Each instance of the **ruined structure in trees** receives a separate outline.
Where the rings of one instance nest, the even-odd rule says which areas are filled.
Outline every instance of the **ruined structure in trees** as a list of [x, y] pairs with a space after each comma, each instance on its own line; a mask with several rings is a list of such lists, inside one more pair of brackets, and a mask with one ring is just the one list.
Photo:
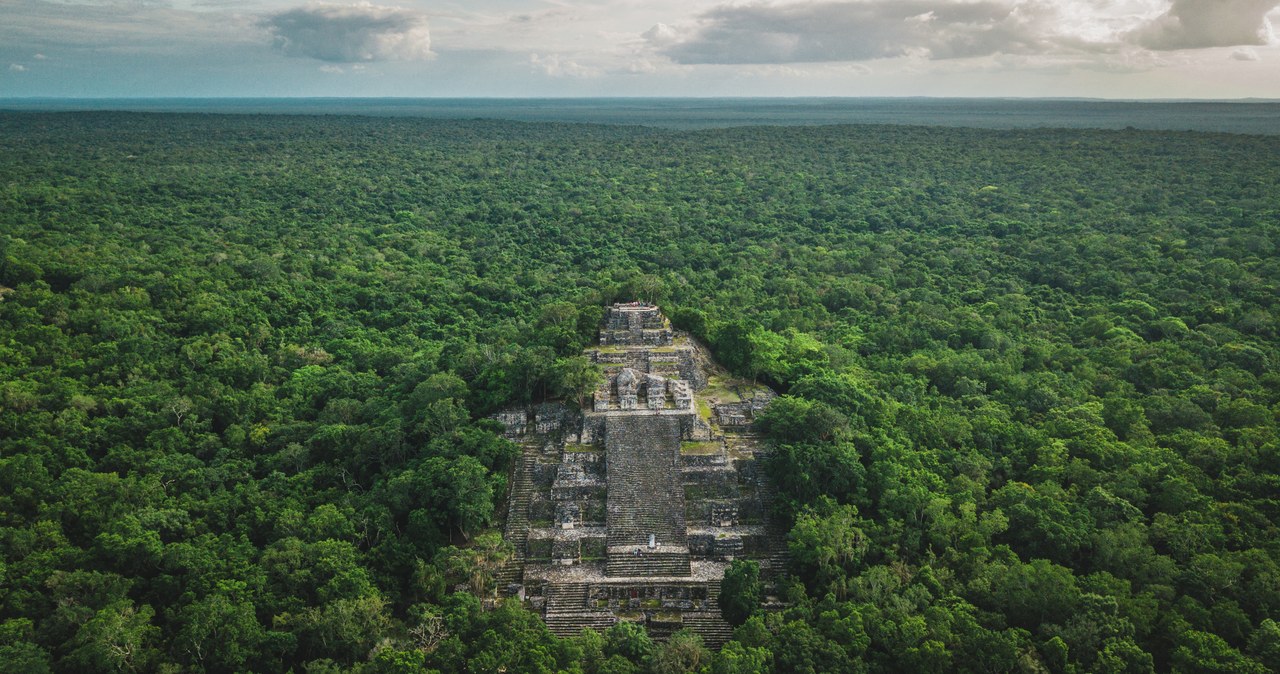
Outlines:
[[601, 329], [599, 345], [586, 353], [605, 374], [589, 405], [581, 410], [554, 403], [499, 414], [511, 437], [525, 448], [514, 472], [505, 535], [516, 548], [516, 561], [500, 579], [507, 591], [524, 597], [531, 607], [542, 612], [551, 629], [562, 636], [575, 634], [585, 627], [603, 628], [622, 620], [643, 622], [658, 639], [684, 626], [696, 630], [711, 646], [722, 644], [730, 634], [717, 605], [720, 581], [728, 562], [737, 557], [758, 558], [766, 574], [780, 567], [785, 550], [781, 534], [766, 522], [771, 491], [757, 465], [763, 449], [749, 429], [753, 416], [773, 395], [768, 389], [731, 380], [716, 370], [693, 340], [674, 331], [657, 307], [635, 303], [610, 306]]

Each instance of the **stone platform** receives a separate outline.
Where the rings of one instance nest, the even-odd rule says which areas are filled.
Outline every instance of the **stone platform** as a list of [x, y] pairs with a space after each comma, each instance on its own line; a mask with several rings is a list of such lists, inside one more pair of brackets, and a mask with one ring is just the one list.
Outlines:
[[643, 623], [657, 640], [683, 628], [695, 630], [713, 648], [725, 643], [732, 631], [719, 615], [719, 591], [725, 568], [733, 558], [757, 558], [767, 579], [783, 566], [786, 556], [783, 534], [766, 520], [773, 491], [758, 466], [763, 451], [751, 431], [752, 416], [774, 395], [765, 388], [734, 397], [733, 401], [698, 401], [711, 376], [703, 366], [710, 362], [690, 338], [675, 331], [656, 307], [636, 303], [611, 306], [601, 328], [600, 346], [586, 352], [604, 374], [591, 403], [582, 409], [555, 403], [498, 413], [510, 438], [521, 443], [525, 453], [513, 471], [505, 536], [516, 548], [516, 559], [503, 574], [504, 588], [525, 597], [530, 608], [541, 612], [553, 633], [568, 637], [585, 628], [604, 629], [622, 620]]

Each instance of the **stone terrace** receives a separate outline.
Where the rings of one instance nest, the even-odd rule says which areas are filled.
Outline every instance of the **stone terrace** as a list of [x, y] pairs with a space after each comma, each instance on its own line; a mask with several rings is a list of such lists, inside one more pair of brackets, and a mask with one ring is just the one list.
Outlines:
[[640, 622], [659, 640], [684, 627], [696, 631], [712, 648], [722, 645], [732, 633], [719, 614], [720, 581], [730, 560], [745, 557], [760, 560], [766, 579], [780, 571], [787, 560], [783, 533], [766, 519], [773, 491], [758, 468], [763, 451], [750, 428], [754, 415], [773, 394], [727, 395], [722, 383], [714, 394], [707, 388], [714, 368], [689, 336], [676, 333], [656, 306], [633, 303], [610, 306], [601, 329], [600, 346], [586, 352], [605, 374], [593, 401], [584, 410], [555, 403], [497, 414], [509, 437], [524, 446], [524, 456], [513, 471], [505, 536], [517, 548], [514, 562], [499, 575], [505, 589], [542, 614], [553, 633], [570, 637], [584, 628], [603, 629], [620, 621]]

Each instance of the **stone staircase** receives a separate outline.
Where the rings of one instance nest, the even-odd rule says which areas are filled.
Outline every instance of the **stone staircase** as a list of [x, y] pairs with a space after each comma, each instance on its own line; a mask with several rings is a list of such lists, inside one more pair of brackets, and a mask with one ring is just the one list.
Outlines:
[[604, 630], [616, 623], [618, 619], [608, 610], [596, 610], [588, 606], [589, 585], [585, 583], [557, 583], [546, 588], [546, 610], [544, 618], [551, 632], [561, 637], [576, 636], [584, 629]]
[[[630, 415], [606, 418], [605, 435], [608, 489], [606, 519], [609, 554], [606, 575], [645, 576], [689, 576], [684, 500], [679, 464], [680, 428], [678, 418], [657, 415]], [[648, 545], [651, 534], [659, 545], [674, 548], [675, 552], [650, 551]], [[636, 549], [642, 550], [640, 555], [633, 554]]]
[[591, 611], [547, 613], [544, 619], [550, 631], [560, 637], [568, 637], [577, 636], [584, 629], [592, 629], [598, 631], [603, 631], [611, 627], [619, 621], [611, 612]]
[[721, 616], [719, 606], [719, 600], [721, 589], [721, 579], [706, 581], [707, 601], [702, 611], [685, 612], [683, 619], [685, 627], [699, 634], [708, 648], [718, 649], [731, 639], [733, 629]]
[[706, 646], [712, 650], [719, 649], [732, 638], [733, 628], [722, 618], [717, 607], [715, 611], [699, 611], [687, 612], [683, 614], [683, 626], [693, 631], [701, 636]]
[[508, 501], [508, 511], [505, 526], [505, 537], [514, 547], [514, 557], [495, 574], [498, 589], [501, 593], [510, 583], [523, 583], [523, 575], [529, 526], [528, 518], [533, 489], [532, 471], [537, 459], [535, 449], [525, 449], [511, 476], [511, 485]]
[[550, 585], [546, 588], [546, 609], [548, 613], [559, 612], [581, 611], [587, 609], [587, 603], [589, 587], [586, 583], [563, 582]]
[[760, 561], [762, 572], [775, 576], [788, 571], [790, 562], [790, 553], [787, 545], [785, 532], [775, 531], [768, 534], [766, 545], [768, 552], [765, 558]]
[[[770, 522], [766, 529], [765, 539], [762, 547], [767, 551], [763, 559], [759, 560], [762, 573], [768, 576], [775, 576], [789, 571], [790, 552], [787, 540], [788, 531], [776, 522]], [[765, 513], [770, 512], [776, 495], [774, 486], [764, 476], [760, 476], [758, 484], [760, 497]]]
[[[503, 533], [516, 550], [512, 560], [497, 573], [500, 592], [524, 588], [529, 609], [540, 612], [551, 632], [563, 637], [577, 636], [585, 629], [604, 631], [621, 621], [640, 621], [655, 640], [664, 640], [683, 627], [700, 635], [708, 647], [716, 650], [731, 639], [733, 630], [720, 615], [721, 572], [725, 557], [757, 559], [770, 587], [790, 562], [785, 531], [768, 521], [774, 494], [762, 467], [769, 448], [750, 430], [749, 421], [766, 400], [753, 398], [738, 403], [742, 424], [726, 432], [681, 409], [620, 411], [617, 404], [582, 414], [552, 405], [500, 415], [512, 439], [526, 443], [513, 469]], [[627, 366], [642, 376], [652, 374], [687, 381], [694, 396], [707, 383], [704, 354], [681, 339], [674, 344], [670, 325], [654, 307], [630, 304], [611, 307], [600, 335], [601, 349], [587, 351], [609, 374]], [[681, 439], [720, 443], [720, 452], [681, 454]], [[555, 563], [582, 555], [570, 566]], [[774, 609], [782, 603], [770, 597]], [[531, 521], [540, 527], [530, 533]]]
[[610, 554], [606, 563], [606, 575], [612, 577], [688, 576], [690, 572], [690, 557], [688, 552], [655, 552], [644, 550], [640, 557], [629, 554]]
[[717, 607], [721, 591], [722, 580], [718, 579], [706, 581], [707, 598], [708, 602], [714, 603]]

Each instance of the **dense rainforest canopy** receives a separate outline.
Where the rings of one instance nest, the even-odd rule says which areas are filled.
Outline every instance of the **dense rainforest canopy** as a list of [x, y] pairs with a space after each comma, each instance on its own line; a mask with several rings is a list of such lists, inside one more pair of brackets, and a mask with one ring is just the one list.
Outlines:
[[[0, 115], [0, 659], [11, 671], [495, 672], [1260, 672], [1280, 670], [1280, 255], [1280, 158], [1270, 138], [1202, 133], [959, 129], [853, 126], [664, 131], [635, 127], [324, 117], [31, 113]], [[560, 640], [513, 600], [489, 610], [464, 585], [488, 596], [504, 549], [492, 532], [515, 449], [485, 417], [505, 405], [576, 395], [584, 387], [580, 349], [591, 341], [605, 302], [652, 299], [735, 371], [783, 391], [759, 423], [775, 447], [769, 465], [783, 495], [795, 573], [769, 589], [742, 563], [725, 579], [725, 613], [738, 627], [733, 642], [711, 654], [689, 633], [657, 645], [632, 625]], [[761, 611], [765, 591], [786, 607]]]

